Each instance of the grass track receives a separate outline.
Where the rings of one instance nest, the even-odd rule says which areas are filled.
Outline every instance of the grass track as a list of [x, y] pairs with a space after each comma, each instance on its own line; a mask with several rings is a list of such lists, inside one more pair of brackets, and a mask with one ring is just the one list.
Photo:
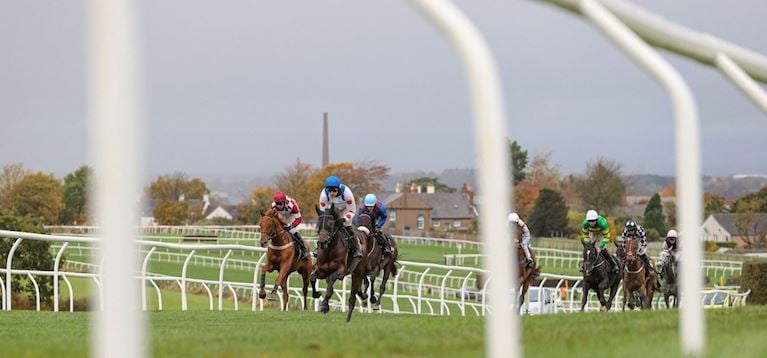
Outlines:
[[[238, 357], [242, 356], [287, 357], [310, 355], [319, 357], [410, 356], [474, 357], [483, 355], [483, 320], [472, 317], [433, 317], [402, 315], [355, 314], [352, 323], [343, 323], [344, 315], [335, 312], [325, 316], [312, 312], [247, 312], [198, 312], [153, 312], [149, 314], [151, 325], [151, 353], [158, 357], [180, 357], [197, 356]], [[528, 357], [613, 357], [617, 356], [670, 357], [678, 356], [677, 315], [661, 311], [617, 314], [592, 313], [528, 317], [523, 317], [525, 353]], [[64, 313], [13, 311], [0, 314], [0, 334], [4, 339], [3, 356], [85, 356], [88, 351], [88, 337], [89, 313]], [[710, 357], [767, 357], [767, 342], [763, 339], [767, 331], [767, 307], [754, 306], [743, 309], [707, 311], [708, 333], [708, 352]]]

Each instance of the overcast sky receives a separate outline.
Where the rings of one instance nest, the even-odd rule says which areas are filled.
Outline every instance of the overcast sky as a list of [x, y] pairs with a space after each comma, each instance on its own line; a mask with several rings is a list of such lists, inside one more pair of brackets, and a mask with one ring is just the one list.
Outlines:
[[[331, 161], [377, 160], [390, 166], [394, 172], [474, 167], [474, 150], [465, 81], [458, 59], [447, 41], [405, 1], [253, 1], [147, 0], [139, 2], [146, 122], [146, 173], [151, 176], [180, 170], [195, 175], [240, 175], [269, 176], [297, 160], [320, 164], [322, 112], [330, 113]], [[669, 100], [659, 86], [585, 21], [539, 1], [466, 0], [457, 2], [486, 36], [497, 58], [505, 93], [509, 132], [531, 155], [550, 151], [564, 172], [582, 172], [588, 160], [601, 156], [619, 160], [627, 173], [674, 174], [673, 120]], [[27, 168], [63, 175], [88, 161], [85, 98], [85, 10], [83, 1], [0, 0], [0, 164], [23, 162]], [[664, 53], [688, 81], [696, 97], [701, 119], [704, 174], [767, 173], [767, 119], [714, 69]], [[708, 0], [637, 0], [639, 4], [677, 22], [767, 54], [767, 1], [761, 0]]]

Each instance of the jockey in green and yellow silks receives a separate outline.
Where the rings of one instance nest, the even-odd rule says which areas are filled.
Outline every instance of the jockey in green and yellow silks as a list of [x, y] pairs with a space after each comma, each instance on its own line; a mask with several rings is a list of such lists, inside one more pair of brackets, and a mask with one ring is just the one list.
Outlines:
[[609, 224], [605, 218], [601, 216], [594, 210], [590, 210], [586, 212], [586, 217], [582, 225], [582, 239], [584, 246], [589, 244], [594, 245], [599, 240], [599, 248], [602, 255], [610, 264], [612, 266], [612, 270], [617, 273], [618, 269], [618, 265], [612, 255], [610, 255], [606, 248], [610, 240]]

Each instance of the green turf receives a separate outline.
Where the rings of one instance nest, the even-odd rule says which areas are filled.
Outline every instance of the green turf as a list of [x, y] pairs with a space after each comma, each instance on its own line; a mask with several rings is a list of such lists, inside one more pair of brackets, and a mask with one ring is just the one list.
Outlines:
[[[153, 312], [149, 314], [151, 354], [160, 357], [215, 356], [220, 357], [256, 356], [271, 357], [293, 357], [310, 355], [319, 357], [402, 356], [474, 357], [483, 355], [483, 324], [479, 317], [434, 317], [403, 315], [355, 314], [351, 323], [345, 323], [343, 314], [336, 311], [326, 316], [313, 312], [279, 312], [270, 310], [265, 312], [235, 311], [216, 312], [200, 311], [181, 312], [175, 311]], [[677, 315], [665, 311], [614, 314], [592, 313], [523, 317], [524, 349], [526, 356], [543, 357], [679, 357]], [[0, 325], [4, 342], [2, 355], [31, 357], [54, 356], [87, 356], [90, 313], [65, 313], [14, 311], [0, 315]], [[710, 357], [767, 357], [767, 343], [763, 338], [767, 332], [767, 307], [754, 307], [740, 309], [707, 311], [708, 341], [707, 349]]]

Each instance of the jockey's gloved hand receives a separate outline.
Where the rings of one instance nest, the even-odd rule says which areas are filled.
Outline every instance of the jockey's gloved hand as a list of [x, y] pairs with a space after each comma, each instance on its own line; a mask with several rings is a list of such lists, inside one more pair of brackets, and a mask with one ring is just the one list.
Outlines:
[[293, 228], [289, 225], [285, 225], [287, 226], [284, 226], [284, 229], [287, 231], [289, 231]]

